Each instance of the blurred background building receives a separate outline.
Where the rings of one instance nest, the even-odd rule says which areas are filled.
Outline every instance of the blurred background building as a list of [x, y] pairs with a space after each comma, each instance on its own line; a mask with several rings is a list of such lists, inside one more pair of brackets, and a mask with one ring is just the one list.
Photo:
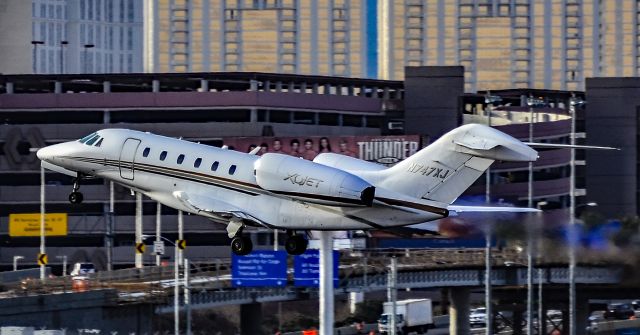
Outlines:
[[459, 1], [427, 0], [359, 0], [355, 1], [327, 0], [298, 1], [294, 0], [145, 0], [145, 71], [152, 72], [224, 71], [272, 71], [303, 74], [362, 77], [403, 80], [405, 66], [438, 65], [461, 65], [465, 67], [465, 91], [521, 88], [583, 90], [585, 77], [638, 76], [640, 31], [638, 27], [639, 3], [630, 1], [569, 0], [565, 1], [495, 0], [463, 0]]
[[34, 73], [49, 74], [72, 73], [121, 73], [142, 72], [143, 17], [142, 17], [142, 0], [3, 0], [0, 3], [0, 73]]

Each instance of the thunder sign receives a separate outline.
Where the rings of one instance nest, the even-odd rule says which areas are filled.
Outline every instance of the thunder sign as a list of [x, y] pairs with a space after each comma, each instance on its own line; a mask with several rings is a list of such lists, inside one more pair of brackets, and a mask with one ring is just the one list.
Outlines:
[[401, 136], [339, 136], [323, 137], [319, 136], [297, 137], [223, 137], [223, 144], [236, 151], [249, 152], [258, 146], [262, 148], [257, 155], [268, 153], [281, 153], [303, 158], [312, 161], [318, 154], [328, 152], [338, 153], [368, 161], [386, 165], [392, 165], [416, 153], [420, 148], [420, 135], [403, 135]]

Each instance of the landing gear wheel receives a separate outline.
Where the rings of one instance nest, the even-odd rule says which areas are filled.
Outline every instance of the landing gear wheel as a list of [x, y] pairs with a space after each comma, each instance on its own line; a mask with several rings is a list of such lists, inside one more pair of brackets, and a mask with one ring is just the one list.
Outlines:
[[292, 235], [288, 237], [285, 243], [285, 248], [288, 253], [292, 255], [298, 255], [302, 254], [306, 251], [308, 244], [308, 240], [303, 237], [305, 236], [296, 234], [297, 235]]
[[71, 193], [68, 198], [70, 203], [74, 204], [78, 204], [82, 203], [83, 199], [83, 194], [80, 192], [75, 191]]
[[253, 247], [252, 242], [250, 238], [246, 236], [237, 236], [232, 239], [231, 244], [231, 248], [234, 254], [242, 256], [248, 254], [252, 251]]

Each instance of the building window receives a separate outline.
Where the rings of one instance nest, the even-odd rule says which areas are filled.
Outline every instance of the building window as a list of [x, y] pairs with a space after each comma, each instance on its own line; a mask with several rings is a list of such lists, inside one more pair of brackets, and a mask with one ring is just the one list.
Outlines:
[[235, 173], [236, 169], [236, 165], [231, 165], [228, 172], [229, 172], [230, 175], [233, 175]]
[[167, 151], [162, 151], [160, 155], [160, 160], [163, 161], [166, 159], [167, 155]]
[[219, 164], [218, 160], [217, 162], [216, 160], [212, 165], [211, 167], [211, 171], [217, 171]]
[[143, 157], [148, 157], [148, 156], [150, 152], [150, 148], [148, 147], [146, 147], [143, 152]]
[[202, 160], [202, 158], [197, 158], [194, 163], [194, 167], [197, 168], [199, 168], [201, 164]]
[[184, 154], [180, 154], [177, 159], [177, 164], [182, 164], [184, 160], [185, 156]]

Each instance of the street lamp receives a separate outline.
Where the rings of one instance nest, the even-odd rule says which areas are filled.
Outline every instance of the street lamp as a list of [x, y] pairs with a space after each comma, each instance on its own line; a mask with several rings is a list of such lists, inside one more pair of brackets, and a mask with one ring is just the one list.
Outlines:
[[[174, 333], [179, 335], [179, 296], [180, 292], [179, 277], [179, 249], [177, 244], [162, 236], [156, 235], [150, 235], [142, 234], [141, 238], [143, 241], [150, 237], [154, 237], [158, 238], [158, 236], [163, 240], [174, 246], [175, 253], [174, 254]], [[191, 334], [191, 312], [189, 295], [190, 297], [190, 287], [188, 281], [188, 260], [184, 259], [185, 269], [185, 285], [184, 289], [185, 299], [184, 303], [187, 316], [186, 325], [187, 328], [186, 333], [189, 335]]]
[[569, 335], [576, 335], [576, 318], [575, 311], [576, 307], [575, 286], [575, 272], [576, 260], [574, 240], [575, 240], [575, 212], [576, 208], [575, 197], [575, 149], [574, 147], [576, 143], [576, 106], [582, 106], [587, 102], [572, 94], [569, 100], [569, 109], [571, 120], [571, 124], [570, 143], [572, 147], [570, 150], [570, 186], [569, 195], [570, 199], [569, 222], [569, 235], [570, 239], [569, 252], [569, 312], [570, 322]]
[[17, 271], [18, 261], [19, 260], [25, 259], [24, 258], [24, 256], [13, 256], [13, 271]]
[[[540, 250], [542, 250], [541, 243], [541, 239], [538, 239], [538, 269], [537, 273], [538, 277], [538, 334], [542, 334], [543, 325], [544, 321], [542, 300], [543, 298], [543, 271], [541, 267], [541, 255]], [[543, 207], [549, 203], [546, 201], [541, 201], [536, 204], [536, 208], [541, 211]], [[536, 215], [538, 223], [538, 227], [542, 225], [542, 212], [538, 212]], [[530, 317], [529, 322], [531, 323], [532, 319]]]
[[[532, 335], [533, 331], [532, 316], [533, 318], [533, 243], [531, 225], [527, 225], [528, 230], [527, 233], [527, 315], [528, 319], [527, 328], [527, 333]], [[540, 107], [544, 107], [544, 101], [542, 99], [538, 99], [530, 95], [527, 99], [527, 105], [529, 108], [529, 143], [533, 143], [534, 108]], [[531, 160], [528, 164], [528, 196], [527, 207], [531, 208], [533, 205], [533, 163]]]
[[60, 42], [60, 73], [63, 74], [64, 74], [64, 47], [69, 44], [69, 42], [65, 40], [61, 41]]
[[37, 55], [38, 55], [37, 48], [38, 45], [43, 45], [45, 41], [33, 40], [31, 42], [34, 48], [33, 49], [34, 56], [33, 59], [33, 65], [34, 63], [33, 70], [36, 75], [38, 72], [38, 68]]
[[83, 45], [84, 51], [84, 72], [86, 73], [90, 72], [88, 70], [88, 49], [93, 48], [96, 46], [93, 44], [85, 44]]
[[63, 264], [63, 268], [62, 272], [63, 276], [66, 276], [67, 274], [67, 255], [59, 255], [55, 257], [58, 259], [62, 259]]

